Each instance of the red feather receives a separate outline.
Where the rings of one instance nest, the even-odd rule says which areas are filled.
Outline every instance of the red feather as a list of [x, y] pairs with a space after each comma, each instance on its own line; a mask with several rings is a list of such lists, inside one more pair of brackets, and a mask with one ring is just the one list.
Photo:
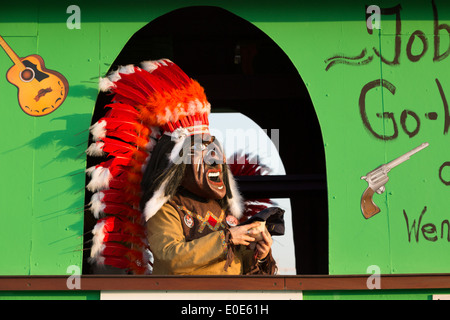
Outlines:
[[105, 113], [105, 118], [117, 118], [125, 120], [125, 119], [130, 120], [134, 120], [139, 119], [140, 114], [139, 113], [135, 108], [127, 104], [123, 103], [112, 103], [107, 105], [106, 104], [105, 108], [111, 108]]
[[127, 203], [132, 204], [139, 203], [140, 199], [140, 197], [139, 196], [126, 193], [122, 190], [112, 189], [108, 189], [101, 192], [104, 194], [102, 201], [105, 203], [116, 203], [120, 204]]
[[129, 269], [129, 265], [130, 265], [129, 261], [124, 257], [104, 257], [104, 264], [107, 265], [115, 267], [121, 269], [125, 269], [125, 270]]
[[116, 87], [111, 90], [116, 94], [116, 96], [115, 100], [121, 101], [117, 99], [117, 96], [120, 96], [126, 98], [126, 100], [129, 100], [134, 102], [134, 104], [143, 105], [145, 105], [147, 101], [147, 97], [145, 96], [138, 90], [121, 82], [116, 83]]
[[129, 119], [125, 119], [113, 118], [105, 117], [101, 119], [98, 121], [106, 121], [106, 124], [105, 129], [109, 131], [115, 131], [119, 130], [124, 131], [136, 131], [136, 128], [139, 123], [136, 121], [130, 121]]
[[113, 177], [117, 177], [119, 174], [123, 172], [124, 168], [129, 166], [132, 160], [131, 158], [125, 157], [114, 157], [97, 165], [96, 167], [101, 167], [109, 169], [110, 173]]
[[136, 147], [125, 142], [119, 140], [106, 137], [101, 139], [104, 142], [103, 151], [108, 153], [108, 154], [112, 156], [123, 157], [127, 157], [131, 158], [132, 153], [136, 150]]
[[105, 247], [102, 252], [103, 255], [106, 256], [120, 257], [125, 256], [129, 249], [129, 248], [121, 244], [117, 243], [109, 243], [105, 244]]
[[109, 216], [100, 220], [105, 221], [103, 229], [104, 232], [122, 232], [130, 234], [136, 236], [141, 237], [145, 237], [145, 233], [143, 225], [133, 223], [129, 221], [125, 218], [122, 219], [116, 216]]
[[[258, 159], [252, 158], [251, 159], [249, 154], [235, 153], [227, 160], [228, 166], [231, 172], [235, 177], [244, 176], [258, 176], [267, 174], [271, 171], [268, 167], [260, 163]], [[273, 205], [273, 201], [270, 199], [244, 199], [244, 207], [243, 218], [240, 220], [245, 220], [257, 213]]]
[[149, 73], [139, 68], [135, 68], [135, 72], [132, 74], [125, 74], [121, 75], [121, 82], [140, 91], [144, 96], [148, 96], [152, 95], [155, 91], [153, 86], [147, 81], [146, 82], [145, 74], [149, 74]]
[[105, 233], [105, 235], [103, 241], [106, 242], [122, 242], [134, 244], [142, 246], [146, 246], [146, 242], [141, 238], [132, 235], [121, 233]]
[[134, 219], [140, 219], [142, 215], [140, 211], [136, 210], [129, 206], [118, 204], [111, 203], [107, 203], [105, 208], [103, 210], [104, 213], [107, 214]]

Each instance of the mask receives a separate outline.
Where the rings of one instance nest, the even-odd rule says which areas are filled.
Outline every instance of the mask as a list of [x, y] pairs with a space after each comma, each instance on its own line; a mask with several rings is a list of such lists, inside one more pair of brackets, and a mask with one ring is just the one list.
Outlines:
[[226, 193], [226, 187], [223, 180], [223, 168], [225, 164], [225, 159], [222, 148], [212, 135], [194, 135], [192, 137], [191, 146], [189, 150], [187, 159], [190, 160], [186, 166], [185, 175], [181, 184], [184, 187], [191, 192], [201, 197], [209, 199], [222, 199]]

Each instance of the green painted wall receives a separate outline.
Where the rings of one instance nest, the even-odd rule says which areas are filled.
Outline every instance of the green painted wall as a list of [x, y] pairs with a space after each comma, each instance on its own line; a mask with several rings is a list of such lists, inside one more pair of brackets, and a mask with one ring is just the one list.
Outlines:
[[433, 300], [433, 295], [448, 295], [449, 291], [447, 290], [375, 290], [367, 291], [355, 290], [341, 291], [338, 290], [334, 291], [308, 291], [303, 293], [303, 299], [306, 300]]
[[[71, 14], [66, 12], [69, 2], [51, 1], [11, 3], [5, 4], [0, 12], [0, 34], [20, 57], [35, 54], [42, 56], [48, 69], [59, 71], [69, 81], [69, 93], [62, 106], [48, 116], [34, 117], [26, 115], [17, 104], [17, 88], [6, 81], [6, 72], [13, 64], [6, 54], [0, 52], [0, 105], [3, 115], [0, 119], [0, 176], [2, 180], [0, 187], [0, 274], [11, 275], [66, 274], [68, 266], [82, 264], [85, 150], [87, 146], [88, 130], [97, 94], [97, 78], [104, 75], [129, 38], [143, 26], [161, 15], [183, 6], [196, 5], [217, 5], [253, 23], [273, 39], [289, 56], [301, 75], [310, 93], [321, 126], [326, 156], [329, 203], [329, 269], [331, 274], [365, 274], [369, 265], [377, 265], [382, 273], [398, 273], [449, 272], [450, 255], [447, 224], [450, 214], [447, 209], [450, 152], [448, 148], [448, 100], [450, 96], [450, 36], [450, 4], [443, 0], [427, 1], [376, 1], [382, 9], [401, 5], [398, 16], [381, 14], [381, 30], [375, 29], [371, 35], [366, 28], [365, 1], [315, 2], [297, 1], [216, 1], [176, 1], [169, 3], [158, 1], [77, 2], [81, 12], [81, 29], [69, 29], [66, 23]], [[430, 146], [391, 172], [385, 194], [373, 196], [382, 212], [367, 221], [362, 217], [359, 200], [367, 185], [360, 177], [417, 146], [423, 142], [429, 142]], [[364, 103], [367, 120], [364, 124], [360, 100], [362, 90], [368, 83], [385, 83], [368, 90]], [[441, 239], [441, 225], [444, 221], [444, 231]]]
[[100, 300], [100, 291], [0, 291], [0, 300]]
[[[338, 4], [326, 13], [312, 10], [311, 19], [306, 18], [282, 23], [265, 22], [255, 23], [279, 44], [296, 65], [311, 95], [321, 126], [326, 151], [329, 204], [329, 274], [351, 274], [366, 273], [368, 266], [377, 265], [382, 273], [449, 272], [449, 243], [447, 223], [450, 215], [447, 209], [449, 171], [448, 129], [448, 98], [450, 90], [449, 32], [450, 7], [443, 1], [435, 1], [436, 15], [431, 1], [378, 1], [380, 8], [391, 8], [401, 3], [400, 17], [396, 25], [396, 15], [381, 15], [381, 29], [369, 34], [363, 17], [364, 5]], [[429, 142], [430, 146], [392, 171], [384, 194], [373, 196], [382, 212], [367, 221], [361, 216], [360, 197], [368, 184], [359, 178], [384, 163], [388, 162], [423, 143]], [[359, 102], [362, 90], [368, 84], [376, 80], [386, 82], [385, 87], [378, 86], [368, 91], [364, 102], [369, 126], [364, 124]], [[351, 64], [337, 63], [336, 56], [358, 57], [364, 52], [365, 56], [355, 60], [345, 59]], [[419, 29], [425, 40], [425, 48], [418, 36], [411, 35]], [[439, 28], [439, 45], [434, 41], [435, 28]], [[442, 57], [434, 60], [435, 45]], [[423, 56], [417, 61], [407, 56], [418, 56], [423, 52]], [[438, 115], [436, 121], [429, 116], [433, 111]], [[420, 224], [420, 214], [427, 207]], [[441, 225], [444, 220], [444, 230], [441, 238]], [[396, 37], [399, 45], [397, 53], [395, 49]], [[388, 64], [397, 57], [399, 63]], [[387, 61], [382, 62], [375, 50]], [[404, 212], [408, 220], [408, 228]]]

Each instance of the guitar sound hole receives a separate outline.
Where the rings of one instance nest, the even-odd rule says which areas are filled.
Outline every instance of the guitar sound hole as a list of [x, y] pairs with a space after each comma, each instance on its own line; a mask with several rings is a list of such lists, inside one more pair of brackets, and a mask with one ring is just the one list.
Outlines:
[[21, 80], [25, 82], [29, 82], [34, 79], [34, 70], [30, 68], [27, 68], [21, 72], [20, 76]]

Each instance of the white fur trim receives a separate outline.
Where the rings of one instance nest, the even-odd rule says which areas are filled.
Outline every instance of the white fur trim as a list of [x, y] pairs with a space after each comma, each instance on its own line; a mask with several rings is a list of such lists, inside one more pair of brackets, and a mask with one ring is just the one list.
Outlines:
[[145, 218], [145, 221], [147, 221], [156, 214], [157, 211], [168, 201], [170, 197], [169, 196], [165, 196], [165, 191], [167, 184], [171, 181], [173, 174], [172, 174], [165, 179], [158, 190], [155, 191], [152, 197], [146, 202], [143, 213]]
[[230, 213], [237, 218], [240, 219], [244, 210], [243, 202], [242, 197], [237, 187], [236, 183], [232, 174], [231, 175], [231, 170], [228, 170], [228, 181], [230, 189], [232, 194], [232, 198], [227, 198], [229, 206]]

